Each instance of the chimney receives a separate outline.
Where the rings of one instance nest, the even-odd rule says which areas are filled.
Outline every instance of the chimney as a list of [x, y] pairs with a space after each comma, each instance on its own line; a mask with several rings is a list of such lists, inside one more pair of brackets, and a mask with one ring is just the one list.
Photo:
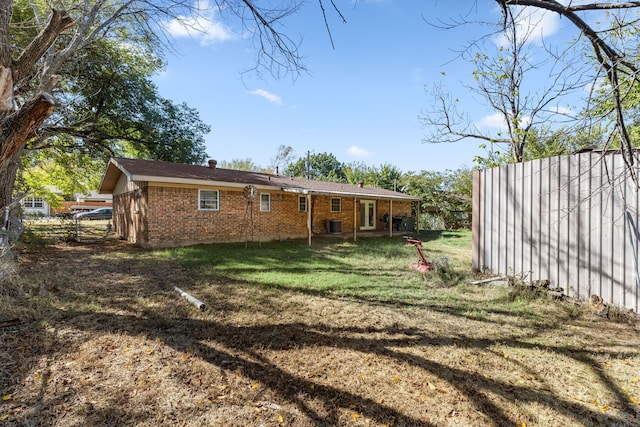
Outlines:
[[363, 188], [364, 184], [364, 181], [360, 180], [362, 181], [358, 181], [358, 186], [359, 188]]
[[208, 164], [209, 168], [216, 169], [217, 161], [214, 159], [212, 159], [208, 161]]

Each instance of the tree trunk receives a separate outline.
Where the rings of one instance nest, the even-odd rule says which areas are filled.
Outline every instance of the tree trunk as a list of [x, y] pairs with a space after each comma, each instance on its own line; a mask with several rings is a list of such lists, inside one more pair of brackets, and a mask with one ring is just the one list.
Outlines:
[[52, 96], [46, 93], [41, 93], [33, 99], [26, 103], [16, 112], [7, 117], [2, 124], [2, 129], [0, 135], [0, 170], [4, 169], [15, 156], [20, 153], [26, 144], [28, 138], [32, 137], [45, 120], [52, 114], [56, 106], [55, 101]]
[[19, 151], [13, 158], [8, 161], [5, 167], [0, 170], [0, 207], [7, 206], [12, 200], [12, 195], [19, 164]]

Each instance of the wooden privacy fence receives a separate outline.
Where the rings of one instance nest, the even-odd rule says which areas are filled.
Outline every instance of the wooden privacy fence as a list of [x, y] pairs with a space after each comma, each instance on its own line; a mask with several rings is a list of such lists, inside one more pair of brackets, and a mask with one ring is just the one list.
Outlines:
[[[501, 275], [520, 275], [527, 280], [549, 280], [551, 286], [562, 287], [568, 296], [585, 299], [594, 294], [599, 295], [606, 303], [640, 312], [640, 298], [639, 246], [640, 238], [640, 199], [638, 185], [632, 180], [620, 152], [591, 152], [548, 158], [483, 170], [474, 171], [472, 227], [473, 233], [473, 267], [476, 271]], [[636, 151], [635, 165], [640, 165]]]

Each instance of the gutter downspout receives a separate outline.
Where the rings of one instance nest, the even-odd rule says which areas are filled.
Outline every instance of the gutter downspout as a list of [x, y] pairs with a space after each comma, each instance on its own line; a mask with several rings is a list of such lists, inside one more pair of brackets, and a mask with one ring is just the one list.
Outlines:
[[357, 239], [357, 216], [356, 212], [357, 206], [357, 199], [358, 198], [354, 197], [353, 202], [353, 237], [354, 243]]
[[308, 240], [308, 245], [311, 246], [312, 244], [312, 217], [311, 213], [312, 209], [311, 204], [311, 194], [307, 194], [307, 213], [308, 211], [307, 218]]

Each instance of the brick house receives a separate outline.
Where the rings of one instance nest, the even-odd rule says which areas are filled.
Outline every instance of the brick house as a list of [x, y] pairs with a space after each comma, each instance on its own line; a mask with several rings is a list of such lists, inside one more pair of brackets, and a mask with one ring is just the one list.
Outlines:
[[[352, 234], [356, 240], [358, 233], [387, 230], [391, 235], [396, 228], [412, 229], [417, 222], [412, 216], [412, 203], [421, 199], [406, 194], [368, 186], [316, 181], [271, 174], [217, 168], [215, 159], [203, 166], [135, 159], [113, 158], [108, 164], [99, 189], [100, 193], [113, 195], [113, 229], [117, 236], [144, 247], [171, 247], [205, 243], [307, 239], [311, 245], [313, 235], [333, 233]], [[381, 219], [392, 218], [391, 227]]]

